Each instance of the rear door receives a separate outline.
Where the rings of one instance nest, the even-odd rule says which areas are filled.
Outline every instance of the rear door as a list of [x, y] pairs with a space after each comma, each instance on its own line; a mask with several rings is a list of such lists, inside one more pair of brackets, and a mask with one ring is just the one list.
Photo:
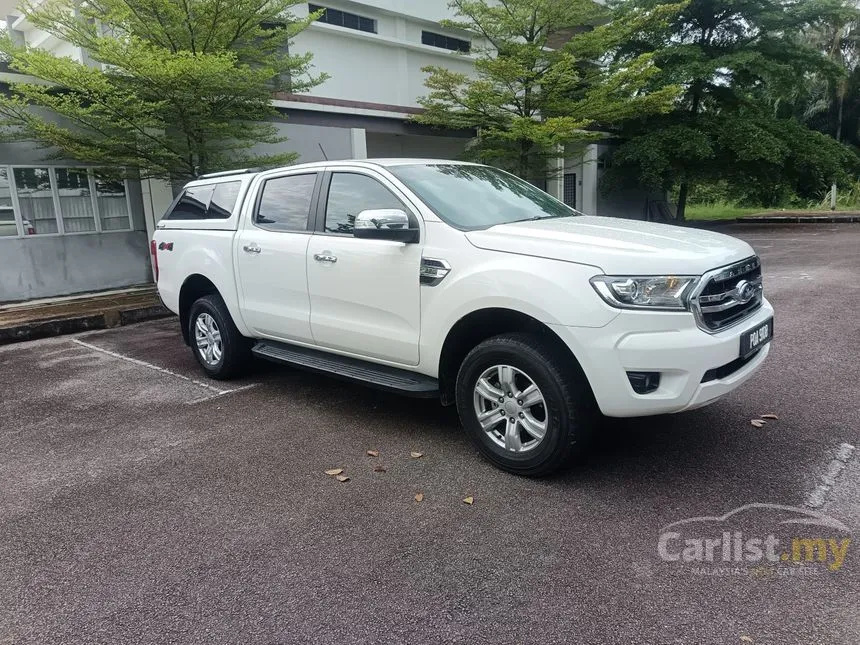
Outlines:
[[395, 208], [404, 210], [419, 223], [418, 216], [394, 184], [384, 177], [363, 168], [338, 168], [327, 175], [321, 192], [316, 231], [309, 244], [307, 258], [308, 284], [311, 306], [311, 328], [317, 345], [368, 357], [414, 366], [419, 362], [420, 304], [419, 272], [422, 244], [356, 238], [352, 235], [355, 215], [366, 209]]
[[250, 217], [245, 216], [236, 238], [235, 255], [243, 319], [256, 335], [289, 341], [312, 342], [310, 323], [310, 302], [308, 297], [306, 256], [311, 233], [310, 214], [315, 206], [318, 194], [319, 173], [305, 170], [265, 176], [256, 192]]

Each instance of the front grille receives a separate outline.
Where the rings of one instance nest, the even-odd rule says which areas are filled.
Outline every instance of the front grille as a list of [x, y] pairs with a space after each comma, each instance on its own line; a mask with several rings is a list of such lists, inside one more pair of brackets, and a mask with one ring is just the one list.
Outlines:
[[727, 328], [744, 319], [758, 309], [762, 303], [762, 277], [759, 257], [751, 257], [740, 262], [711, 271], [703, 276], [703, 281], [691, 298], [691, 305], [699, 326], [707, 331], [716, 332]]

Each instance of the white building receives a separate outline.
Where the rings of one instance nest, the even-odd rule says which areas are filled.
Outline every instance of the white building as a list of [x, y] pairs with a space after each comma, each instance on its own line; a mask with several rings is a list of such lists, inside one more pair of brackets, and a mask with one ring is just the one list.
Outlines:
[[[439, 20], [452, 16], [446, 0], [320, 0], [295, 8], [298, 14], [323, 6], [329, 11], [296, 38], [293, 50], [313, 52], [315, 70], [327, 72], [331, 78], [305, 95], [276, 94], [274, 104], [288, 119], [281, 127], [289, 140], [284, 146], [299, 153], [302, 162], [330, 159], [389, 157], [459, 158], [474, 132], [432, 130], [408, 121], [419, 109], [417, 99], [425, 94], [423, 66], [440, 65], [468, 72], [472, 69], [471, 34], [441, 28]], [[151, 281], [148, 244], [156, 223], [174, 196], [167, 183], [153, 180], [108, 185], [98, 182], [75, 162], [44, 161], [44, 152], [22, 144], [0, 144], [0, 302], [127, 286]], [[586, 213], [638, 217], [645, 205], [644, 195], [616, 196], [609, 202], [598, 192], [599, 157], [607, 146], [594, 144], [581, 153], [557, 160], [558, 178], [548, 181], [547, 192]], [[15, 11], [16, 0], [0, 0], [0, 15], [5, 15], [12, 36], [34, 47], [40, 47], [84, 61], [85, 52], [34, 28]], [[15, 77], [3, 69], [0, 84]]]

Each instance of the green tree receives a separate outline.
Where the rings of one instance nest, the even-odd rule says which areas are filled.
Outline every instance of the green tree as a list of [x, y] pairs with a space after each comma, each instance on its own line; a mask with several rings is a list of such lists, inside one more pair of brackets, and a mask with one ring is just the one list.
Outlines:
[[0, 46], [12, 69], [35, 79], [11, 83], [11, 95], [0, 97], [0, 125], [7, 139], [36, 141], [57, 157], [126, 168], [130, 174], [176, 180], [188, 179], [204, 172], [250, 164], [285, 164], [297, 158], [293, 153], [258, 156], [250, 151], [255, 144], [284, 142], [273, 122], [277, 114], [271, 105], [272, 92], [281, 88], [300, 93], [325, 79], [324, 75], [311, 75], [311, 54], [290, 55], [287, 44], [317, 16], [298, 19], [288, 12], [299, 0], [51, 0], [25, 6], [24, 15], [38, 28], [83, 50], [82, 63], [44, 50], [19, 46], [7, 35]]
[[[812, 73], [839, 74], [827, 57], [794, 35], [826, 16], [832, 5], [804, 0], [691, 0], [673, 19], [635, 40], [624, 43], [614, 53], [617, 62], [635, 58], [643, 51], [654, 51], [659, 73], [650, 79], [654, 87], [681, 84], [685, 89], [671, 114], [626, 123], [623, 133], [625, 140], [614, 156], [611, 177], [616, 182], [634, 177], [647, 185], [667, 189], [678, 186], [678, 218], [683, 219], [689, 189], [694, 183], [726, 180], [767, 205], [789, 190], [806, 196], [818, 193], [828, 182], [846, 179], [846, 173], [857, 165], [857, 156], [832, 138], [811, 130], [792, 118], [780, 118], [763, 97], [789, 96]], [[663, 4], [658, 0], [629, 0], [619, 5], [619, 12], [653, 10]]]
[[601, 136], [596, 129], [625, 119], [669, 110], [680, 88], [666, 84], [650, 92], [644, 88], [658, 71], [646, 51], [617, 65], [601, 59], [607, 49], [651, 23], [658, 23], [678, 8], [673, 6], [629, 14], [615, 24], [592, 27], [606, 20], [607, 10], [590, 0], [453, 0], [449, 6], [456, 12], [457, 20], [443, 21], [443, 25], [473, 33], [476, 39], [472, 51], [476, 58], [474, 74], [459, 73], [442, 66], [426, 66], [428, 95], [418, 100], [425, 110], [414, 120], [431, 126], [476, 129], [480, 135], [469, 151], [472, 157], [507, 169], [524, 178], [534, 180], [547, 176], [547, 157], [558, 157], [560, 147], [574, 142], [592, 140]]

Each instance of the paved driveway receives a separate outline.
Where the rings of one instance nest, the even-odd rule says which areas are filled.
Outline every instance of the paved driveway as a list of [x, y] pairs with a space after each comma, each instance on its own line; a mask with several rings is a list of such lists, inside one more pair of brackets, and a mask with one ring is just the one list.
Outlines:
[[[753, 383], [708, 408], [680, 415], [605, 423], [590, 460], [560, 477], [536, 481], [509, 476], [483, 463], [459, 431], [455, 413], [432, 402], [403, 399], [301, 372], [263, 365], [244, 382], [204, 383], [172, 320], [0, 348], [0, 643], [516, 643], [857, 643], [860, 639], [860, 557], [850, 546], [841, 569], [810, 575], [784, 575], [787, 566], [763, 567], [757, 575], [734, 575], [724, 566], [700, 569], [660, 560], [657, 550], [660, 528], [683, 518], [724, 513], [757, 501], [813, 509], [860, 531], [859, 457], [849, 449], [859, 442], [860, 225], [733, 229], [754, 245], [764, 259], [766, 290], [778, 313], [772, 356]], [[757, 430], [748, 420], [769, 411], [780, 417]], [[342, 484], [322, 471], [342, 467], [351, 480]], [[768, 532], [772, 521], [761, 516], [753, 530]]]

